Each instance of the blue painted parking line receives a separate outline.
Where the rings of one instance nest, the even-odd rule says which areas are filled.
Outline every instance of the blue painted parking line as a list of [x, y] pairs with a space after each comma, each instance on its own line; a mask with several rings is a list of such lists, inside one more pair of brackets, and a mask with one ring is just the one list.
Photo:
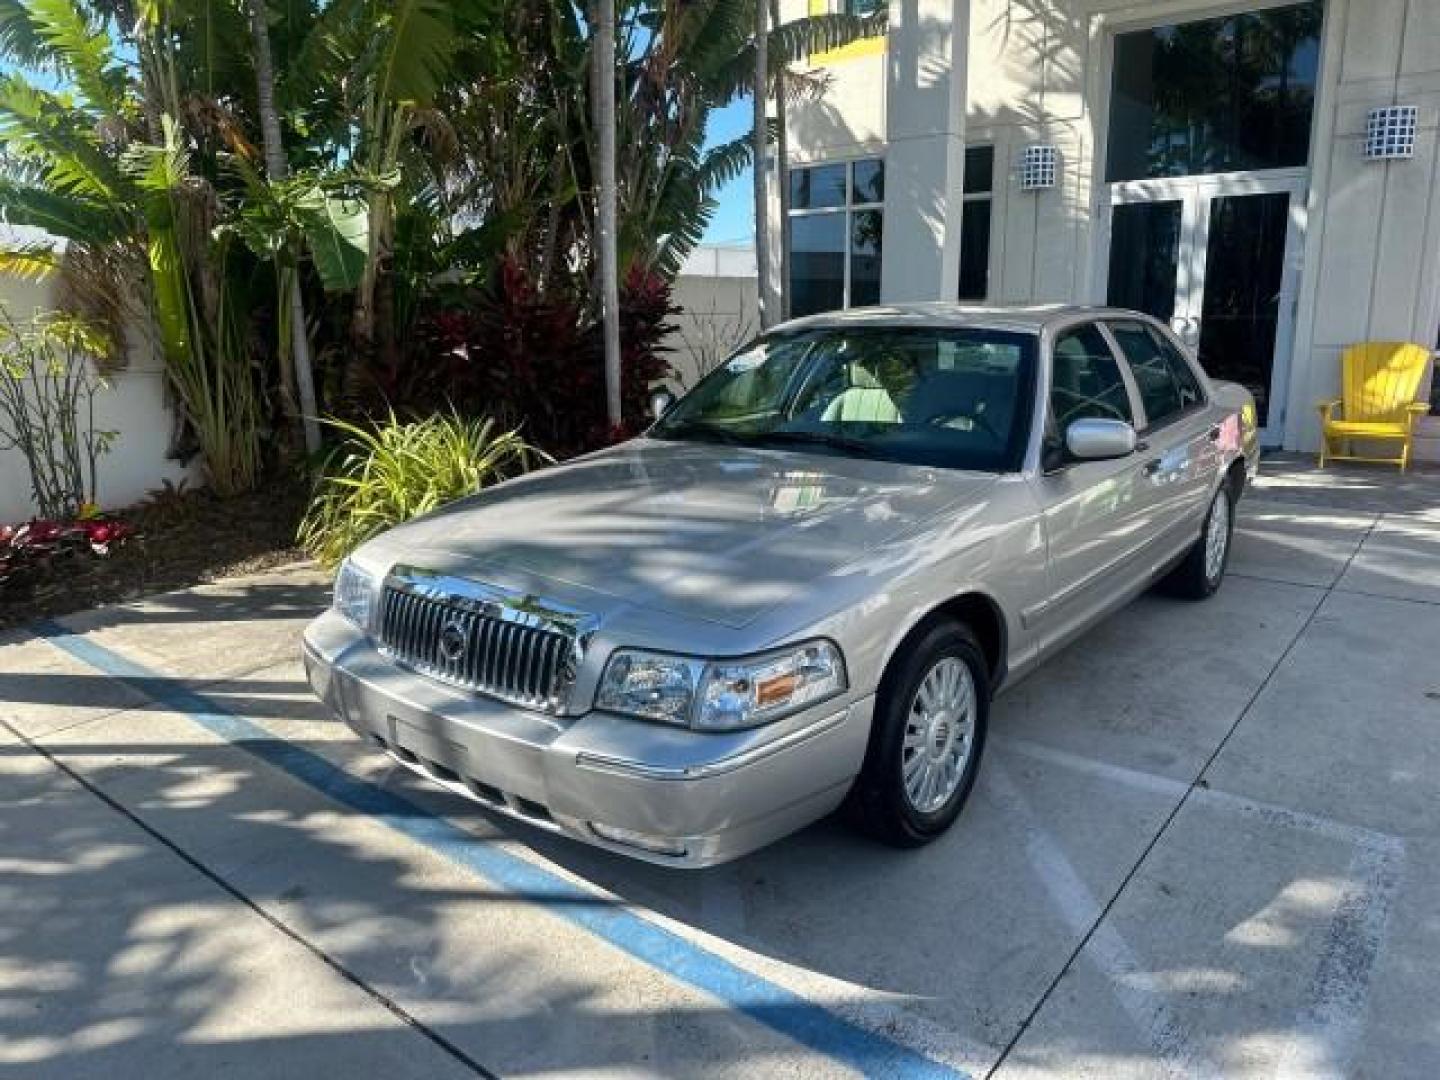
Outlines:
[[51, 644], [98, 671], [137, 688], [159, 704], [184, 715], [204, 729], [317, 790], [344, 807], [370, 817], [502, 889], [513, 892], [674, 979], [703, 992], [811, 1050], [872, 1077], [965, 1079], [965, 1073], [854, 1023], [624, 907], [619, 906], [542, 867], [483, 842], [401, 796], [353, 776], [321, 756], [269, 733], [265, 728], [145, 666], [54, 623], [44, 621], [35, 628]]

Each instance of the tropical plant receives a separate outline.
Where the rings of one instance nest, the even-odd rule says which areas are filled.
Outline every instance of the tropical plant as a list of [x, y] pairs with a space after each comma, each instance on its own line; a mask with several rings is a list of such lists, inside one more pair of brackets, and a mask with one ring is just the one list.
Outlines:
[[486, 288], [465, 295], [459, 304], [436, 313], [424, 325], [411, 375], [415, 385], [395, 386], [393, 396], [422, 411], [439, 406], [432, 396], [439, 389], [463, 411], [495, 415], [507, 423], [523, 421], [528, 438], [561, 459], [595, 449], [632, 434], [647, 422], [646, 407], [652, 386], [669, 373], [663, 341], [674, 328], [670, 320], [679, 310], [672, 304], [670, 283], [659, 275], [632, 268], [619, 290], [622, 424], [610, 424], [606, 407], [604, 357], [600, 326], [583, 318], [584, 297], [552, 286], [543, 292], [518, 263], [505, 259]]
[[498, 432], [494, 420], [466, 419], [452, 411], [406, 423], [391, 413], [373, 427], [332, 419], [325, 421], [347, 440], [334, 454], [333, 467], [326, 471], [299, 529], [298, 542], [325, 567], [333, 567], [363, 542], [391, 527], [431, 511], [448, 502], [527, 471], [551, 459], [527, 443], [517, 430]]
[[96, 428], [95, 401], [107, 383], [93, 371], [94, 360], [107, 354], [110, 345], [102, 333], [82, 320], [53, 313], [41, 316], [22, 326], [0, 307], [0, 449], [18, 449], [26, 464], [35, 508], [44, 518], [72, 518], [97, 502], [98, 458], [109, 450], [116, 432]]
[[[17, 69], [0, 78], [0, 137], [6, 152], [0, 164], [0, 201], [8, 222], [45, 229], [47, 239], [23, 241], [0, 253], [0, 267], [38, 277], [77, 265], [96, 293], [120, 294], [139, 286], [147, 336], [158, 340], [171, 384], [196, 438], [210, 484], [221, 493], [246, 489], [258, 476], [260, 403], [239, 314], [233, 310], [238, 287], [226, 244], [211, 239], [220, 209], [211, 178], [194, 154], [205, 149], [205, 139], [181, 124], [187, 119], [207, 137], [226, 132], [223, 110], [202, 110], [182, 88], [181, 71], [195, 44], [181, 33], [194, 25], [193, 12], [172, 3], [145, 4], [130, 25], [131, 38], [122, 46], [112, 38], [113, 21], [104, 9], [83, 7], [77, 0], [4, 0], [0, 22], [0, 57], [35, 72], [59, 72], [70, 89], [54, 92]], [[117, 301], [112, 336], [121, 355], [132, 309]]]
[[82, 555], [105, 556], [129, 539], [133, 532], [131, 526], [121, 520], [93, 516], [66, 520], [37, 519], [17, 526], [0, 526], [0, 594], [27, 580], [32, 579], [49, 570], [53, 576], [56, 563]]

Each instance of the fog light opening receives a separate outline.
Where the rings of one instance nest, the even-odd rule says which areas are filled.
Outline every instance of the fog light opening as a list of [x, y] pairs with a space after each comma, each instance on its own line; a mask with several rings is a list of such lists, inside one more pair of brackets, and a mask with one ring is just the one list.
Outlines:
[[684, 857], [688, 852], [687, 846], [677, 840], [595, 822], [589, 822], [590, 828], [600, 838], [616, 843], [648, 852], [673, 857]]

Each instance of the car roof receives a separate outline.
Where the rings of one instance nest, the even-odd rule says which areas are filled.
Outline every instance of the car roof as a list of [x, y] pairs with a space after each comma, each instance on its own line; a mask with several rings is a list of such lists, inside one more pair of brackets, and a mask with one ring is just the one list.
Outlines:
[[774, 327], [771, 332], [780, 333], [820, 329], [871, 326], [884, 327], [907, 326], [945, 328], [979, 328], [1038, 334], [1048, 327], [1087, 318], [1110, 317], [1145, 318], [1135, 312], [1111, 307], [1066, 304], [1012, 305], [971, 305], [952, 302], [918, 302], [846, 309], [794, 319]]

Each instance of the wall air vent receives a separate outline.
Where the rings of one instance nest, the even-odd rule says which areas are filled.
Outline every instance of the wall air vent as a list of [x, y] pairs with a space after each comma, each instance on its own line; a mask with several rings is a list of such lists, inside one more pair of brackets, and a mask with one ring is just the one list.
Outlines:
[[1418, 107], [1413, 105], [1392, 105], [1369, 110], [1363, 152], [1365, 159], [1377, 161], [1414, 158], [1415, 148], [1418, 121]]
[[1058, 149], [1055, 145], [1041, 144], [1035, 144], [1024, 147], [1019, 166], [1019, 182], [1021, 190], [1032, 191], [1054, 188], [1058, 182]]

